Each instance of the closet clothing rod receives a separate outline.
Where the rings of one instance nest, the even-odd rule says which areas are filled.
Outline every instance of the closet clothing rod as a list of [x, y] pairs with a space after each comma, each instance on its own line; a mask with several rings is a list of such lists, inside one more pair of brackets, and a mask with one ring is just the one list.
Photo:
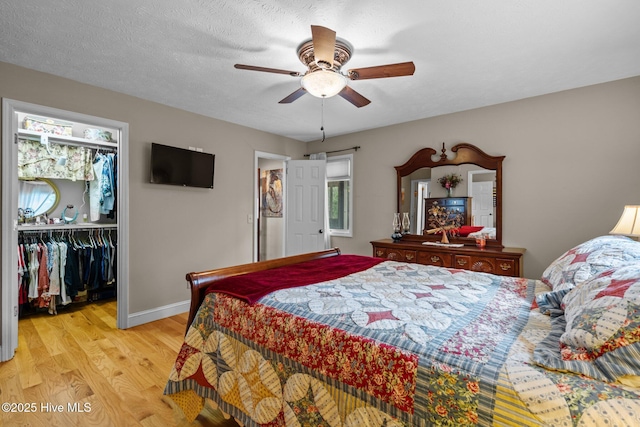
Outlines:
[[[102, 230], [97, 228], [75, 228], [73, 229], [52, 229], [30, 230], [19, 230], [20, 233], [27, 234], [41, 234], [62, 233], [66, 233], [70, 231], [91, 232]], [[109, 231], [112, 229], [108, 229]]]
[[100, 225], [85, 226], [73, 225], [52, 225], [30, 226], [18, 226], [18, 232], [31, 233], [38, 233], [52, 231], [89, 231], [107, 229], [115, 229], [119, 226], [116, 224], [102, 224]]
[[[329, 151], [324, 152], [327, 154], [328, 154], [340, 152], [353, 150], [356, 151], [362, 147], [358, 146], [355, 146], [353, 147], [344, 149]], [[304, 154], [304, 157], [308, 157], [312, 154]]]

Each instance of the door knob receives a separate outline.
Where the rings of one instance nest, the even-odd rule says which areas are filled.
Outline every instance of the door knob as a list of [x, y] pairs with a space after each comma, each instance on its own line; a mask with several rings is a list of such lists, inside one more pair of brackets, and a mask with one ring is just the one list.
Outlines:
[[319, 231], [319, 234], [323, 234], [323, 230], [321, 228]]

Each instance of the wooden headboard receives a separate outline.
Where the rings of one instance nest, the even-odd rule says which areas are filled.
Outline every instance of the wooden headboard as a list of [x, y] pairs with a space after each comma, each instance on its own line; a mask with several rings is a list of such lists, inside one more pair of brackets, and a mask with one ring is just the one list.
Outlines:
[[218, 280], [247, 273], [271, 269], [312, 260], [340, 255], [340, 251], [337, 247], [327, 250], [297, 255], [264, 261], [199, 272], [192, 272], [185, 275], [191, 290], [191, 298], [189, 316], [185, 333], [189, 328], [205, 296], [207, 288], [213, 283]]

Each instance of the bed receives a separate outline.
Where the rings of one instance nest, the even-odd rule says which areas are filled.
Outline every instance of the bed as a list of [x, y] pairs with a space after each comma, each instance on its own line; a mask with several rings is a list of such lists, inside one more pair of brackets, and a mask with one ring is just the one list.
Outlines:
[[640, 426], [640, 260], [640, 244], [625, 237], [601, 236], [574, 247], [556, 259], [538, 280], [412, 264], [341, 253], [338, 249], [186, 275], [192, 290], [191, 311], [184, 341], [163, 392], [180, 406], [188, 419], [194, 419], [208, 400], [245, 426], [493, 426]]
[[496, 228], [494, 227], [481, 227], [480, 230], [471, 232], [466, 236], [472, 238], [477, 238], [483, 236], [487, 239], [495, 239], [496, 237]]

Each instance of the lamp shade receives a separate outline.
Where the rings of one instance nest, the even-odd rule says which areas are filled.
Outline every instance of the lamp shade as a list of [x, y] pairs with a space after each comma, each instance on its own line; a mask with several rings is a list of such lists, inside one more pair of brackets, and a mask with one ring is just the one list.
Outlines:
[[626, 205], [618, 222], [610, 232], [610, 234], [633, 236], [640, 236], [640, 206], [636, 205]]
[[328, 98], [336, 95], [346, 86], [347, 82], [346, 78], [338, 72], [326, 70], [318, 70], [306, 74], [301, 80], [301, 85], [307, 92], [316, 97], [324, 98]]

